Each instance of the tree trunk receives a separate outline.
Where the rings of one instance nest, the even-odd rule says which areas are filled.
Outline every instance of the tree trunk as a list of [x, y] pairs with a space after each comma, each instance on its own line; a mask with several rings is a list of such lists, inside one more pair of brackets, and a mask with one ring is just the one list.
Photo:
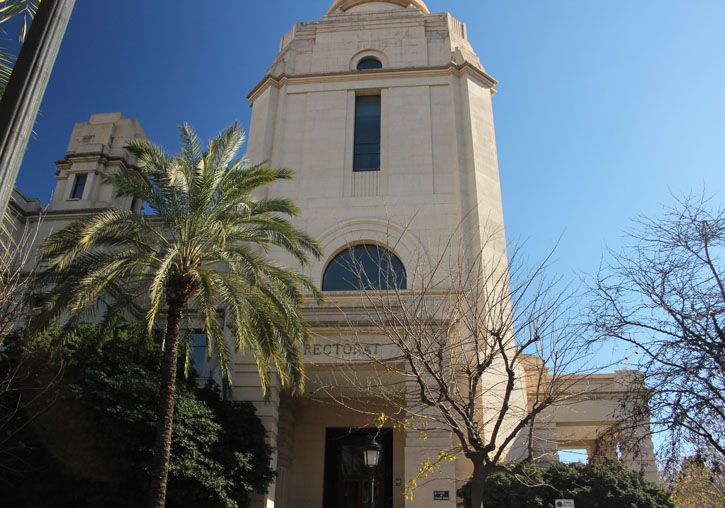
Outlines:
[[474, 472], [471, 481], [471, 508], [483, 508], [483, 496], [485, 476], [483, 465], [478, 463], [478, 461], [474, 461]]
[[151, 475], [151, 483], [149, 495], [149, 508], [163, 508], [165, 504], [169, 464], [174, 406], [175, 388], [180, 324], [183, 316], [183, 312], [189, 300], [189, 291], [186, 287], [176, 291], [172, 290], [171, 283], [167, 289], [168, 314], [163, 356], [161, 366], [161, 380], [159, 406], [157, 412], [157, 429], [154, 450], [154, 460]]

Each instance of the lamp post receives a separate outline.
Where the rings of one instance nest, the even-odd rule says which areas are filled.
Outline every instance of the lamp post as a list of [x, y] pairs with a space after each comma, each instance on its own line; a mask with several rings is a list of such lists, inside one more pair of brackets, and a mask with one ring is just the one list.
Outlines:
[[369, 508], [375, 508], [375, 500], [374, 493], [375, 495], [374, 484], [375, 470], [378, 465], [382, 446], [373, 438], [364, 449], [364, 454], [365, 464], [367, 467], [370, 481], [370, 485]]

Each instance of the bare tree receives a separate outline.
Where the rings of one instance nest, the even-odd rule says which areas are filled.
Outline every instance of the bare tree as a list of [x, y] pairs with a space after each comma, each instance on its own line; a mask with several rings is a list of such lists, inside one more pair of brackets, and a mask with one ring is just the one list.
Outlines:
[[[28, 409], [47, 389], [50, 382], [36, 390], [20, 391], [20, 379], [23, 375], [21, 362], [18, 358], [12, 359], [8, 356], [6, 340], [12, 332], [18, 329], [29, 309], [28, 302], [32, 290], [36, 272], [34, 245], [36, 241], [42, 217], [34, 224], [22, 225], [13, 220], [12, 215], [8, 214], [5, 220], [2, 246], [0, 250], [0, 458], [0, 464], [5, 464], [5, 455], [12, 455], [14, 451], [8, 444], [13, 441], [14, 434], [20, 430], [13, 421], [19, 411]], [[43, 408], [32, 408], [35, 413]], [[31, 415], [26, 421], [33, 420]]]
[[652, 416], [653, 431], [666, 436], [662, 456], [675, 462], [682, 453], [691, 454], [693, 448], [706, 447], [725, 460], [725, 349], [725, 283], [722, 270], [725, 251], [725, 214], [722, 209], [715, 209], [703, 195], [689, 195], [677, 200], [673, 207], [666, 208], [663, 215], [655, 218], [641, 217], [627, 233], [630, 243], [620, 252], [610, 252], [610, 261], [602, 267], [592, 286], [594, 297], [590, 316], [598, 338], [613, 339], [629, 345], [643, 376], [636, 379], [637, 384], [629, 400], [623, 401], [621, 418]]
[[[382, 249], [379, 268], [371, 275], [369, 261], [355, 262], [349, 271], [358, 277], [363, 311], [353, 315], [349, 311], [341, 333], [356, 336], [359, 361], [345, 361], [337, 367], [336, 378], [317, 381], [338, 404], [374, 415], [377, 407], [395, 407], [391, 413], [378, 414], [378, 425], [390, 422], [396, 427], [424, 433], [440, 430], [455, 435], [452, 447], [423, 462], [417, 476], [408, 482], [413, 488], [436, 469], [436, 463], [451, 460], [461, 453], [472, 464], [472, 506], [480, 508], [486, 476], [502, 469], [504, 459], [535, 460], [533, 425], [538, 415], [554, 404], [562, 404], [577, 391], [581, 397], [582, 389], [573, 390], [573, 383], [582, 383], [584, 376], [571, 376], [567, 373], [586, 371], [590, 357], [574, 312], [574, 293], [558, 279], [546, 276], [549, 259], [527, 268], [516, 249], [508, 256], [496, 247], [502, 236], [491, 234], [481, 249], [469, 253], [452, 238], [432, 267], [421, 262], [409, 268], [403, 290], [398, 269], [389, 263], [388, 249]], [[337, 389], [342, 385], [354, 387], [354, 394]], [[369, 398], [371, 405], [360, 403]]]
[[3, 245], [0, 249], [0, 352], [7, 337], [20, 320], [27, 309], [26, 298], [29, 292], [35, 276], [33, 247], [37, 236], [38, 226], [26, 226], [21, 229], [17, 238], [13, 238], [12, 233], [19, 226], [13, 223], [12, 218], [8, 217], [3, 221], [5, 225], [2, 235]]

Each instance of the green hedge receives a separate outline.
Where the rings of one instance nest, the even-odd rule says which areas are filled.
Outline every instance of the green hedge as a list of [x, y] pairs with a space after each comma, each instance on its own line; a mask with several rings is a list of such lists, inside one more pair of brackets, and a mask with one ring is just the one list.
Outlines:
[[[676, 508], [661, 488], [647, 480], [640, 474], [629, 469], [620, 462], [612, 460], [603, 463], [581, 464], [556, 464], [546, 468], [531, 464], [524, 465], [519, 473], [507, 472], [496, 472], [486, 479], [484, 491], [484, 508], [552, 508], [556, 499], [574, 499], [576, 507], [591, 508]], [[470, 482], [457, 492], [463, 501], [458, 505], [462, 508], [470, 508]]]

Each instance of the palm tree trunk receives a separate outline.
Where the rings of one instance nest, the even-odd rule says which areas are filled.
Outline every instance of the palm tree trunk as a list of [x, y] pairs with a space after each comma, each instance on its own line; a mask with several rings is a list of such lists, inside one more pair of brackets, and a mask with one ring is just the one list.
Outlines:
[[183, 312], [189, 300], [189, 290], [185, 288], [175, 291], [168, 287], [167, 292], [168, 311], [167, 318], [167, 325], [161, 369], [161, 375], [160, 398], [157, 413], [157, 430], [154, 448], [154, 461], [151, 473], [151, 485], [149, 495], [149, 508], [163, 508], [165, 504], [168, 476], [174, 405], [176, 374], [180, 324], [183, 316]]

